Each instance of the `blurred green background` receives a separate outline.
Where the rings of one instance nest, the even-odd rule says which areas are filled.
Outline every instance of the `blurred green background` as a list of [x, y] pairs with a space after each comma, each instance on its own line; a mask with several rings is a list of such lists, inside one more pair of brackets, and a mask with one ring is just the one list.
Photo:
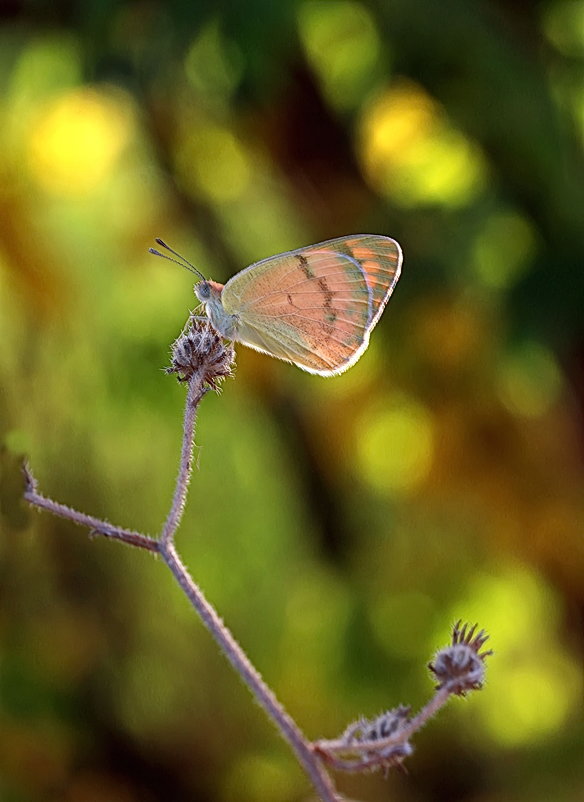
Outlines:
[[22, 505], [19, 460], [27, 453], [44, 492], [89, 513], [155, 534], [167, 511], [177, 470], [184, 388], [161, 370], [195, 300], [189, 274], [146, 253], [159, 235], [220, 282], [254, 260], [344, 233], [381, 233], [397, 238], [405, 252], [404, 273], [363, 359], [345, 375], [326, 380], [240, 347], [236, 379], [202, 403], [198, 426], [197, 469], [178, 545], [196, 578], [290, 712], [311, 738], [336, 736], [353, 719], [404, 702], [419, 708], [432, 691], [426, 663], [459, 616], [488, 628], [494, 650], [485, 691], [451, 705], [417, 737], [407, 773], [336, 778], [343, 793], [358, 800], [573, 801], [584, 798], [583, 648], [584, 622], [584, 1], [443, 0], [251, 0], [226, 3], [178, 0], [1, 0], [0, 15], [0, 798], [4, 802], [216, 802], [293, 802], [311, 797], [309, 785], [286, 747], [228, 667], [161, 564], [149, 555], [88, 537], [82, 530]]

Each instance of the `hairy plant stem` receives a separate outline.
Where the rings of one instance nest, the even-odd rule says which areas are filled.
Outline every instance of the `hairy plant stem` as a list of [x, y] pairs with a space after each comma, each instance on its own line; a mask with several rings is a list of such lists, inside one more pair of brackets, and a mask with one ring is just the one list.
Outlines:
[[453, 693], [446, 686], [438, 689], [428, 703], [406, 724], [393, 734], [384, 738], [377, 738], [371, 742], [352, 742], [349, 746], [345, 739], [321, 740], [314, 743], [314, 749], [331, 765], [338, 769], [345, 771], [362, 771], [364, 766], [371, 766], [370, 760], [363, 763], [337, 758], [336, 755], [345, 753], [349, 751], [367, 753], [374, 749], [379, 752], [406, 742], [426, 724], [450, 698]]
[[322, 800], [326, 802], [337, 802], [339, 798], [336, 794], [332, 782], [305, 736], [261, 677], [229, 630], [192, 579], [177, 553], [173, 543], [166, 545], [161, 544], [160, 553], [187, 597], [203, 622], [231, 664], [296, 754], [301, 764], [311, 779]]
[[99, 535], [126, 543], [128, 545], [155, 552], [159, 552], [159, 543], [156, 539], [135, 531], [122, 528], [105, 521], [81, 512], [61, 503], [55, 501], [39, 493], [37, 489], [37, 483], [28, 465], [24, 464], [23, 469], [26, 485], [24, 495], [25, 500], [34, 506], [48, 511], [54, 515], [69, 520], [78, 525], [87, 527], [92, 535]]
[[192, 373], [189, 379], [184, 418], [183, 437], [179, 470], [171, 507], [159, 539], [113, 525], [107, 522], [85, 514], [45, 497], [38, 492], [35, 479], [28, 467], [24, 467], [26, 484], [24, 497], [31, 504], [89, 529], [93, 533], [159, 554], [172, 573], [182, 590], [228, 660], [294, 752], [323, 802], [338, 802], [339, 798], [331, 779], [311, 744], [262, 678], [193, 579], [177, 553], [174, 543], [174, 538], [184, 511], [192, 468], [196, 419], [199, 403], [210, 388], [206, 384], [206, 368], [204, 365]]
[[172, 505], [159, 542], [159, 552], [183, 591], [224, 654], [258, 702], [292, 748], [324, 802], [336, 802], [338, 798], [331, 780], [302, 732], [264, 681], [234, 637], [188, 572], [174, 547], [174, 537], [183, 513], [191, 474], [196, 418], [199, 403], [209, 388], [204, 386], [204, 370], [200, 369], [190, 377], [184, 417], [184, 431], [180, 466]]
[[171, 507], [163, 528], [160, 538], [160, 546], [167, 546], [171, 544], [182, 518], [186, 502], [192, 467], [197, 412], [199, 403], [210, 388], [205, 386], [205, 365], [193, 373], [189, 381], [185, 408], [183, 428], [183, 437], [179, 470]]

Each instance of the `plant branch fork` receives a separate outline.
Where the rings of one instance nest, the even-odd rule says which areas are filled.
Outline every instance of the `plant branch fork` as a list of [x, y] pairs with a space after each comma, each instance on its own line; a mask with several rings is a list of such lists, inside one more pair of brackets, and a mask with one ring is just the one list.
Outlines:
[[491, 652], [481, 650], [487, 637], [483, 631], [456, 624], [451, 645], [437, 653], [429, 669], [439, 681], [435, 695], [417, 716], [410, 717], [408, 708], [402, 706], [385, 712], [373, 720], [360, 719], [349, 726], [338, 739], [310, 742], [270, 689], [191, 576], [176, 550], [174, 540], [183, 516], [192, 470], [197, 413], [200, 402], [211, 389], [217, 391], [222, 380], [232, 374], [234, 353], [208, 323], [193, 318], [172, 347], [172, 366], [167, 370], [187, 385], [180, 464], [171, 506], [159, 536], [155, 537], [117, 526], [52, 500], [39, 492], [36, 481], [28, 465], [23, 466], [25, 481], [24, 499], [31, 505], [89, 529], [91, 536], [100, 536], [157, 554], [167, 566], [206, 627], [228, 660], [294, 752], [322, 802], [339, 802], [340, 798], [326, 767], [352, 772], [391, 768], [402, 763], [413, 751], [408, 739], [424, 725], [452, 695], [461, 695], [481, 687], [484, 674], [484, 660]]

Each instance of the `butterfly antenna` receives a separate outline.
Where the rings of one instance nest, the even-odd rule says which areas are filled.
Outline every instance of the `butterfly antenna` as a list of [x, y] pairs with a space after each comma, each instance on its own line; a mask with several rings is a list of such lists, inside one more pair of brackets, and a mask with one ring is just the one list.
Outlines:
[[191, 263], [183, 256], [172, 248], [160, 238], [155, 238], [156, 243], [171, 253], [178, 258], [174, 258], [154, 248], [149, 248], [149, 252], [160, 257], [179, 265], [199, 276], [202, 280], [206, 280], [202, 273]]

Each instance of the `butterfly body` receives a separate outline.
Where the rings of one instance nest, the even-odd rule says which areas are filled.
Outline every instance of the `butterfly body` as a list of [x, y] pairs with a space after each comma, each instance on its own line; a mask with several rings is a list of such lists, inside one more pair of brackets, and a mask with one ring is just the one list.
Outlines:
[[230, 314], [224, 309], [221, 297], [224, 285], [210, 280], [204, 280], [195, 285], [195, 293], [197, 297], [205, 306], [206, 313], [212, 325], [221, 336], [231, 340], [239, 340], [238, 333], [239, 317], [235, 314]]
[[379, 235], [355, 235], [334, 239], [274, 256], [251, 265], [235, 275], [224, 285], [204, 279], [195, 285], [195, 293], [201, 302], [212, 325], [222, 336], [292, 363], [309, 372], [323, 376], [336, 375], [353, 365], [367, 348], [370, 334], [377, 322], [400, 276], [402, 257], [400, 246], [391, 238]]

